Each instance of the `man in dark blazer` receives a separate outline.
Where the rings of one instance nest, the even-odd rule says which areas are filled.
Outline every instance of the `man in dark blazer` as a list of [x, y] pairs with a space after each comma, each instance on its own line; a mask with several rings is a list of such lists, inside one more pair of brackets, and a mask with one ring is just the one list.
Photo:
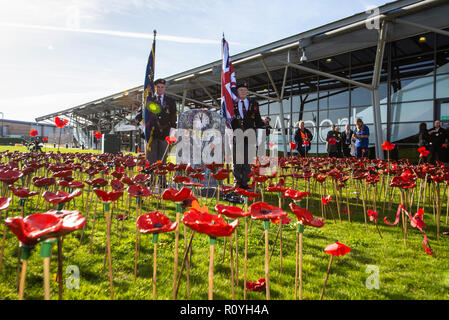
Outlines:
[[448, 137], [445, 129], [440, 126], [440, 121], [436, 120], [434, 123], [434, 127], [428, 132], [430, 137], [430, 152], [431, 156], [430, 159], [430, 163], [434, 164], [438, 161], [443, 161], [443, 148], [447, 149]]
[[338, 147], [341, 140], [341, 138], [340, 134], [336, 129], [335, 125], [333, 124], [332, 123], [331, 128], [331, 129], [327, 134], [326, 143], [327, 141], [327, 148], [328, 156], [331, 157], [338, 157]]
[[[150, 165], [160, 160], [162, 163], [166, 163], [167, 153], [164, 154], [168, 144], [168, 142], [164, 139], [172, 134], [174, 134], [172, 130], [176, 129], [177, 123], [177, 113], [175, 100], [169, 97], [165, 94], [166, 86], [166, 79], [157, 79], [154, 84], [156, 88], [155, 97], [155, 101], [160, 105], [160, 112], [156, 115], [156, 119], [153, 132], [149, 140], [149, 144], [146, 150], [146, 157], [150, 164]], [[140, 110], [135, 119], [139, 122], [142, 120], [142, 110]]]
[[[260, 115], [258, 102], [255, 100], [247, 98], [248, 94], [248, 88], [247, 83], [244, 82], [237, 85], [237, 92], [238, 100], [234, 105], [234, 117], [231, 121], [231, 126], [234, 131], [240, 129], [244, 132], [247, 130], [254, 130], [258, 128], [267, 128]], [[236, 141], [234, 137], [233, 144], [233, 172], [235, 180], [235, 184], [239, 185], [242, 189], [248, 189], [249, 176], [251, 169], [250, 164], [253, 159], [248, 159], [248, 148], [254, 148], [254, 154], [256, 154], [256, 145], [248, 145], [248, 140], [245, 136], [243, 145], [245, 150], [237, 150]], [[237, 163], [236, 154], [244, 151], [244, 163]]]
[[346, 124], [345, 130], [341, 133], [342, 146], [343, 152], [344, 157], [351, 157], [350, 151], [350, 147], [352, 139], [353, 131], [350, 127], [350, 124]]

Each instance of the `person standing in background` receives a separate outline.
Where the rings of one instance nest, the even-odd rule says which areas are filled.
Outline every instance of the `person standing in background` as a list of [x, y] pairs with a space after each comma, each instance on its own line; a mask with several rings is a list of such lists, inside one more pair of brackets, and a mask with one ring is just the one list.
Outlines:
[[353, 141], [355, 141], [355, 152], [356, 158], [362, 158], [367, 157], [368, 153], [369, 137], [370, 134], [368, 126], [366, 126], [363, 122], [361, 118], [357, 118], [356, 121], [356, 130], [353, 135]]
[[326, 148], [328, 155], [328, 157], [337, 157], [338, 155], [338, 147], [340, 139], [340, 137], [339, 133], [336, 129], [335, 125], [333, 123], [330, 130], [327, 134], [326, 141]]
[[434, 127], [428, 132], [429, 136], [430, 152], [430, 163], [434, 164], [438, 161], [442, 161], [443, 157], [442, 152], [443, 154], [443, 148], [447, 148], [448, 138], [445, 130], [440, 125], [440, 121], [436, 120], [434, 123]]
[[298, 124], [298, 128], [295, 132], [294, 138], [295, 142], [297, 145], [297, 149], [301, 156], [301, 157], [305, 157], [307, 153], [311, 148], [311, 142], [313, 138], [313, 136], [311, 132], [306, 128], [305, 127], [304, 121], [300, 120]]
[[337, 142], [337, 156], [338, 158], [342, 158], [343, 157], [342, 148], [342, 141], [341, 136], [340, 127], [337, 126], [335, 129], [337, 133], [338, 137]]
[[343, 156], [346, 157], [351, 157], [350, 151], [351, 147], [352, 140], [353, 130], [351, 129], [349, 124], [346, 124], [345, 131], [344, 130], [341, 134], [342, 146]]

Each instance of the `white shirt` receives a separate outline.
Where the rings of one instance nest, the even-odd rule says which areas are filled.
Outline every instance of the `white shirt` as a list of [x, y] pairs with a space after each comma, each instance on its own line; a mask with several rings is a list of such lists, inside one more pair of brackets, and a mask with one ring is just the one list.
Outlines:
[[[162, 106], [164, 102], [164, 95], [160, 95], [160, 99]], [[156, 93], [156, 102], [158, 100], [158, 96]]]
[[[244, 119], [244, 116], [242, 106], [242, 100], [239, 100], [239, 111], [242, 119]], [[248, 99], [244, 99], [246, 100], [243, 100], [245, 109], [247, 112], [249, 107], [249, 103]]]

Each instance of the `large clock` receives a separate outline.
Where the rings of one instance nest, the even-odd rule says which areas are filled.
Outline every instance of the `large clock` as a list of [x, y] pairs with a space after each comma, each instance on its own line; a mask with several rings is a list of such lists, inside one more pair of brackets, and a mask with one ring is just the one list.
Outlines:
[[199, 112], [195, 114], [193, 120], [193, 128], [196, 129], [200, 129], [202, 130], [207, 128], [211, 122], [211, 120], [209, 114], [205, 112]]

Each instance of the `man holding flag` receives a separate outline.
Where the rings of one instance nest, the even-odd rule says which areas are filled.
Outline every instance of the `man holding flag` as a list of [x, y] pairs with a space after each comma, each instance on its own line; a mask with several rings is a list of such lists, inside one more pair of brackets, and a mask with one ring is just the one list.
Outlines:
[[176, 111], [176, 102], [165, 94], [166, 84], [166, 80], [162, 79], [158, 79], [153, 82], [154, 76], [155, 52], [155, 43], [156, 31], [154, 31], [154, 39], [151, 52], [148, 60], [144, 85], [144, 89], [141, 113], [137, 115], [136, 119], [141, 120], [143, 125], [143, 129], [145, 136], [145, 149], [146, 157], [150, 165], [160, 160], [164, 164], [166, 161], [167, 155], [166, 150], [169, 143], [164, 139], [168, 136], [172, 135], [176, 127], [177, 116]]

